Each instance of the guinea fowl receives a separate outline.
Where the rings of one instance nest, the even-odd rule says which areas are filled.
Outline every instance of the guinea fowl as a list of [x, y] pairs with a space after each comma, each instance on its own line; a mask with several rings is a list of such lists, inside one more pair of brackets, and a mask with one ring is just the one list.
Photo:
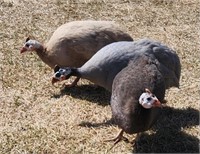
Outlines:
[[181, 67], [179, 58], [173, 50], [162, 44], [156, 41], [151, 40], [147, 39], [142, 39], [137, 41], [131, 42], [126, 41], [116, 42], [108, 45], [104, 47], [100, 50], [89, 60], [81, 67], [77, 68], [71, 68], [69, 67], [65, 68], [61, 68], [57, 65], [54, 70], [55, 73], [52, 79], [52, 83], [68, 79], [71, 76], [76, 76], [82, 78], [87, 79], [98, 85], [103, 87], [110, 91], [111, 91], [112, 87], [113, 80], [116, 75], [119, 72], [128, 65], [129, 61], [137, 60], [138, 56], [142, 54], [146, 55], [153, 58], [157, 64], [159, 70], [162, 74], [164, 76], [166, 89], [173, 86], [178, 87], [179, 83]]
[[63, 67], [79, 67], [83, 65], [87, 61], [100, 49], [105, 46], [113, 42], [122, 41], [133, 41], [132, 37], [127, 33], [121, 30], [121, 28], [115, 22], [109, 21], [74, 21], [62, 25], [55, 31], [49, 41], [44, 45], [36, 40], [34, 40], [27, 38], [25, 43], [21, 50], [21, 54], [27, 51], [36, 51], [37, 55], [41, 58], [42, 61], [52, 68], [56, 65]]
[[113, 139], [107, 141], [115, 141], [114, 145], [121, 140], [129, 141], [123, 135], [123, 131], [130, 134], [143, 132], [149, 129], [159, 117], [160, 108], [162, 107], [162, 103], [164, 99], [165, 93], [165, 80], [159, 68], [157, 61], [153, 57], [146, 55], [141, 55], [135, 60], [130, 62], [129, 65], [119, 72], [116, 76], [113, 82], [112, 91], [111, 101], [112, 117], [115, 123], [122, 129], [117, 137]]

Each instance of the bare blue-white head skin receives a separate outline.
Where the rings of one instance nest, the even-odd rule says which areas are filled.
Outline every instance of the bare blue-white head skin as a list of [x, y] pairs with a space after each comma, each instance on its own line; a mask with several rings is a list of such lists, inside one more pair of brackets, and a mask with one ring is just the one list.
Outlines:
[[145, 92], [140, 95], [139, 100], [139, 104], [141, 104], [144, 108], [149, 109], [153, 107], [162, 107], [162, 105], [158, 99], [155, 95], [151, 93], [149, 89], [145, 89]]
[[67, 67], [63, 68], [60, 68], [57, 64], [54, 68], [54, 74], [52, 78], [52, 84], [56, 83], [56, 82], [65, 80], [69, 78], [72, 71], [71, 72], [71, 68]]
[[36, 50], [41, 48], [41, 43], [37, 42], [39, 41], [33, 40], [28, 37], [26, 40], [25, 44], [24, 45], [20, 51], [22, 53], [29, 51], [36, 51]]

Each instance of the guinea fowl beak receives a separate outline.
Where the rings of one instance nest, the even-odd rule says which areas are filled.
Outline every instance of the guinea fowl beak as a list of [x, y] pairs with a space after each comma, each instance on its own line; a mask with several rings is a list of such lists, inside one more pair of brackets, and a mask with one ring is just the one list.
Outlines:
[[159, 100], [155, 100], [153, 104], [154, 107], [163, 107], [160, 101]]
[[59, 79], [53, 76], [52, 79], [52, 85], [53, 85], [57, 82], [61, 81], [66, 80], [66, 77], [63, 75], [61, 75]]
[[22, 47], [22, 50], [21, 48], [20, 53], [23, 53], [28, 50], [24, 47]]
[[56, 82], [60, 81], [60, 80], [54, 77], [52, 79], [52, 84], [53, 86]]

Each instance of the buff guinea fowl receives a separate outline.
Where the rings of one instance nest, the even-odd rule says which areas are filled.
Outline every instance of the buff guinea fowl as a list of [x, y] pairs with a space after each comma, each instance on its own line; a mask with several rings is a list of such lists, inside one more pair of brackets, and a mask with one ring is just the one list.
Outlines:
[[[93, 21], [87, 20], [89, 21], [77, 21], [69, 22], [58, 27], [51, 37], [49, 41], [44, 45], [38, 41], [33, 39], [27, 38], [25, 43], [21, 50], [21, 54], [30, 51], [35, 51], [42, 61], [52, 68], [56, 65], [63, 67], [79, 67], [83, 65], [87, 61], [99, 50], [103, 47], [111, 43], [119, 41], [133, 41], [132, 37], [122, 29], [119, 25], [114, 22], [110, 21]], [[79, 78], [77, 78], [72, 85], [75, 85]]]

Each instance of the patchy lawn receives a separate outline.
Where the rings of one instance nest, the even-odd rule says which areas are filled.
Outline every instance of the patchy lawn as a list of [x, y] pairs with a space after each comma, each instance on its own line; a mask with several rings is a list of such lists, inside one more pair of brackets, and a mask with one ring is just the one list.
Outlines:
[[[34, 0], [30, 1], [20, 0], [0, 0], [0, 7], [0, 115], [0, 153], [67, 153], [107, 153], [154, 152], [174, 152], [187, 153], [199, 152], [199, 120], [200, 68], [199, 21], [200, 17], [199, 8], [200, 5], [198, 0], [148, 0], [146, 1], [134, 0]], [[87, 80], [82, 80], [77, 87], [66, 90], [62, 90], [51, 85], [50, 79], [53, 72], [48, 66], [43, 63], [35, 53], [21, 55], [19, 51], [23, 44], [27, 36], [32, 36], [42, 42], [46, 42], [50, 37], [57, 27], [66, 22], [77, 20], [89, 20], [113, 20], [120, 24], [135, 40], [146, 37], [160, 41], [164, 43], [175, 50], [181, 59], [182, 67], [182, 71], [180, 85], [180, 89], [174, 88], [167, 91], [166, 96], [167, 104], [154, 127], [148, 131], [144, 132], [139, 139], [137, 149], [131, 145], [124, 142], [119, 142], [113, 149], [109, 150], [113, 143], [103, 141], [115, 137], [119, 130], [117, 126], [110, 121], [111, 116], [111, 112], [109, 104], [110, 94], [102, 88], [98, 88], [92, 85]], [[126, 134], [130, 139], [135, 136]]]

